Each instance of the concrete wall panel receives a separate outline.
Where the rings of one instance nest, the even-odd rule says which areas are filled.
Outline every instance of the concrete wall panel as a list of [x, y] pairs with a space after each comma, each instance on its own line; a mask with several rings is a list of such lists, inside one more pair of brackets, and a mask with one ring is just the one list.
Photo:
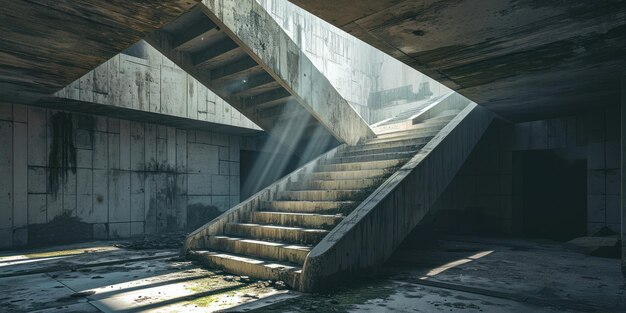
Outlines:
[[[187, 208], [190, 203], [201, 203], [209, 206], [213, 205], [212, 180], [219, 180], [220, 190], [214, 190], [221, 195], [214, 202], [226, 210], [238, 193], [233, 186], [239, 184], [239, 163], [231, 161], [232, 155], [239, 155], [239, 137], [210, 132], [198, 132], [200, 140], [209, 144], [194, 143], [196, 132], [159, 125], [85, 115], [73, 115], [71, 127], [76, 155], [76, 163], [60, 169], [58, 190], [50, 187], [50, 170], [47, 166], [53, 143], [51, 118], [62, 111], [20, 107], [22, 122], [11, 121], [12, 114], [4, 104], [2, 113], [10, 120], [0, 120], [0, 141], [9, 148], [0, 150], [0, 188], [9, 192], [0, 195], [0, 228], [2, 247], [28, 245], [28, 225], [49, 223], [65, 212], [92, 226], [94, 239], [124, 238], [131, 235], [169, 231], [186, 228]], [[86, 78], [75, 86], [80, 91], [80, 83], [91, 84]], [[197, 195], [188, 200], [188, 192]], [[222, 168], [220, 173], [220, 154]]]
[[[7, 242], [7, 245], [12, 245], [13, 211], [13, 163], [13, 123], [10, 122], [0, 121], [0, 143], [2, 147], [0, 150], [0, 229], [7, 229], [12, 231], [0, 233], [0, 241]], [[7, 114], [12, 116], [12, 107], [5, 104], [4, 109], [9, 108], [11, 112]]]

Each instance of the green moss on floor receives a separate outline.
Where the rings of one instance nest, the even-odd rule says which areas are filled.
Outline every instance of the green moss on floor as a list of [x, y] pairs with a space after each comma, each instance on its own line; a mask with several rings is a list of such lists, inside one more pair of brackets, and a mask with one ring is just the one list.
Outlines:
[[195, 293], [205, 292], [233, 286], [241, 285], [236, 282], [229, 282], [224, 280], [218, 276], [212, 276], [214, 277], [209, 277], [196, 280], [190, 282], [188, 286], [185, 286], [186, 289]]
[[394, 288], [384, 284], [383, 280], [366, 286], [348, 286], [335, 290], [331, 293], [323, 293], [307, 294], [299, 298], [287, 300], [272, 306], [257, 310], [254, 312], [309, 312], [314, 311], [318, 313], [338, 313], [349, 312], [356, 305], [366, 303], [367, 301], [379, 299], [385, 300], [397, 292]]

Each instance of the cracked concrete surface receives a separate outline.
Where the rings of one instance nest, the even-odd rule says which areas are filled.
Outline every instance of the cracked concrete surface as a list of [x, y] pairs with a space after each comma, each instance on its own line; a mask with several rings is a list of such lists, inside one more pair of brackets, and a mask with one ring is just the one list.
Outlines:
[[625, 290], [626, 286], [620, 272], [618, 259], [593, 257], [566, 250], [560, 244], [555, 242], [514, 239], [498, 239], [475, 237], [448, 237], [442, 240], [429, 240], [427, 245], [415, 246], [415, 240], [407, 240], [412, 246], [405, 246], [398, 250], [387, 264], [377, 275], [343, 287], [329, 294], [312, 294], [277, 304], [258, 311], [266, 312], [458, 312], [622, 312], [626, 309]]
[[618, 259], [593, 257], [566, 250], [559, 243], [547, 241], [477, 237], [446, 237], [437, 240], [431, 237], [424, 243], [418, 244], [411, 240], [395, 253], [390, 262], [376, 274], [324, 293], [302, 295], [293, 291], [276, 289], [266, 282], [253, 282], [177, 259], [174, 250], [128, 250], [115, 247], [113, 242], [95, 242], [18, 252], [5, 252], [0, 254], [0, 307], [6, 312], [208, 312], [224, 310], [232, 312], [252, 311], [257, 312], [482, 312], [624, 312], [626, 308], [625, 286]]
[[110, 243], [95, 242], [91, 243], [43, 249], [25, 253], [3, 253], [0, 258], [0, 305], [5, 312], [208, 312], [242, 306], [249, 302], [255, 302], [253, 306], [263, 305], [267, 301], [292, 297], [296, 294], [292, 291], [275, 289], [268, 282], [257, 282], [230, 276], [221, 272], [208, 270], [186, 261], [177, 260], [177, 250], [129, 250], [118, 248]]

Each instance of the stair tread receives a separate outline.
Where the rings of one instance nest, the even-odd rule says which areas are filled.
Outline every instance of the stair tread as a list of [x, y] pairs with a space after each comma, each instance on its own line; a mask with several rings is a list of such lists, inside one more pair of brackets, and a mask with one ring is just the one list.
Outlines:
[[394, 141], [414, 139], [432, 137], [434, 137], [440, 130], [435, 131], [430, 131], [422, 133], [418, 132], [410, 133], [404, 133], [402, 134], [398, 133], [394, 136], [380, 136], [375, 138], [367, 139], [364, 144], [370, 144], [385, 143]]
[[329, 203], [348, 204], [353, 204], [357, 202], [358, 201], [340, 201], [320, 200], [301, 200], [303, 201], [297, 200], [274, 200], [265, 202], [274, 202], [287, 203], [291, 202], [292, 203], [300, 203], [304, 202], [311, 203]]
[[269, 214], [285, 215], [290, 216], [312, 216], [331, 217], [342, 218], [345, 216], [338, 214], [325, 214], [297, 212], [290, 212], [270, 211], [257, 211], [254, 213]]
[[297, 273], [301, 273], [301, 267], [297, 266], [296, 264], [283, 262], [278, 262], [273, 260], [269, 260], [261, 258], [255, 258], [245, 255], [236, 254], [232, 253], [227, 253], [219, 251], [203, 250], [194, 250], [193, 252], [199, 255], [209, 255], [221, 258], [228, 259], [253, 265], [262, 266], [267, 267], [273, 269], [280, 269], [284, 271], [293, 271]]
[[[361, 154], [344, 156], [345, 155], [340, 155], [332, 158], [329, 160], [336, 159], [346, 159], [364, 157], [369, 157], [374, 158], [382, 156], [391, 156], [404, 155], [408, 155], [417, 153], [418, 150], [413, 150], [409, 151], [405, 151], [387, 152], [368, 154], [366, 153]], [[401, 158], [389, 158], [391, 159], [386, 159], [388, 160], [399, 159]], [[374, 161], [378, 161], [376, 160], [371, 160]]]
[[394, 162], [398, 163], [405, 162], [409, 160], [408, 158], [402, 158], [400, 159], [392, 159], [384, 160], [366, 161], [348, 162], [342, 163], [320, 164], [320, 169], [319, 167], [315, 169], [315, 172], [342, 172], [345, 170], [332, 170], [328, 171], [320, 170], [328, 166], [344, 166], [362, 164], [360, 165], [368, 166], [369, 164], [368, 170], [373, 169], [386, 169], [395, 166], [388, 166], [376, 167], [381, 165], [379, 164], [385, 164], [390, 162]]
[[[374, 146], [384, 144], [395, 144], [399, 143], [403, 141], [410, 142], [425, 140], [426, 142], [432, 138], [435, 134], [430, 134], [426, 136], [417, 135], [419, 136], [404, 138], [398, 138], [394, 137], [390, 138], [376, 138], [368, 139], [354, 146], [346, 148], [350, 151], [360, 150], [363, 149], [367, 149]], [[381, 139], [388, 139], [384, 141]], [[373, 141], [377, 139], [379, 141]], [[372, 148], [375, 149], [377, 148]]]
[[247, 227], [259, 227], [271, 229], [279, 229], [296, 231], [311, 232], [324, 233], [328, 233], [329, 231], [328, 230], [311, 228], [294, 227], [275, 225], [267, 224], [245, 223], [228, 223]]
[[239, 237], [235, 237], [223, 235], [214, 235], [210, 237], [213, 237], [219, 239], [227, 240], [244, 242], [249, 243], [269, 246], [282, 248], [287, 249], [291, 249], [309, 251], [311, 250], [313, 246], [309, 245], [288, 243], [284, 242], [263, 240], [238, 236]]
[[[322, 190], [309, 189], [305, 190], [282, 190], [278, 192], [290, 192], [288, 193], [297, 192], [325, 192], [329, 193], [334, 192], [359, 192], [363, 190], [348, 189], [342, 190]], [[318, 200], [320, 201], [314, 200], [303, 200], [306, 202], [348, 202], [346, 201], [342, 201], [322, 200]], [[290, 201], [288, 200], [279, 200], [282, 201]], [[290, 200], [293, 201], [298, 201], [296, 200]], [[351, 201], [349, 202], [353, 202], [355, 201]]]

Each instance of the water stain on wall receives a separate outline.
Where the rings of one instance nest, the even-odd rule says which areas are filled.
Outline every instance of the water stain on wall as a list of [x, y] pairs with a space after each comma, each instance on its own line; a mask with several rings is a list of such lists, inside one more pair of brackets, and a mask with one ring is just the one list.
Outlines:
[[201, 203], [195, 203], [187, 206], [187, 230], [192, 231], [197, 229], [208, 222], [212, 220], [218, 216], [223, 212], [219, 210], [216, 206], [200, 204]]
[[51, 135], [52, 141], [50, 148], [48, 163], [49, 168], [48, 181], [49, 190], [56, 197], [61, 185], [67, 183], [68, 171], [72, 171], [72, 173], [76, 173], [76, 149], [74, 145], [74, 132], [73, 117], [71, 113], [61, 112], [54, 113], [50, 120]]

